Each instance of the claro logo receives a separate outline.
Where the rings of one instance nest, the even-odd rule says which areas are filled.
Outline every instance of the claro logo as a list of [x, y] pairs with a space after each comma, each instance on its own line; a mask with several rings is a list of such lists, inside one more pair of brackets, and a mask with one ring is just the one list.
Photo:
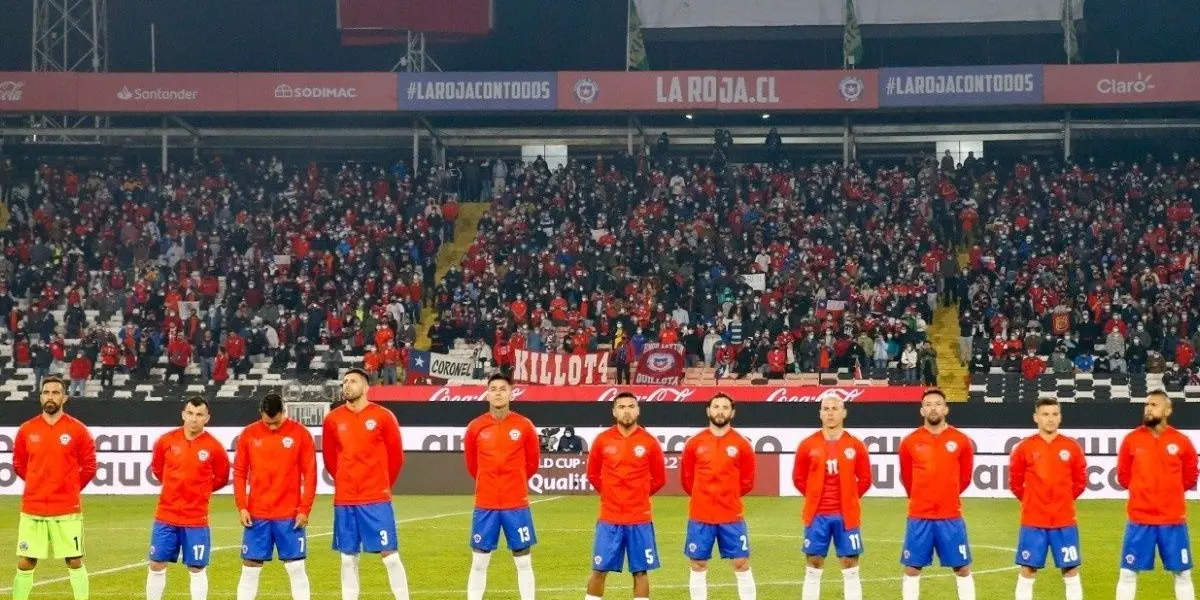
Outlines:
[[163, 89], [159, 88], [149, 89], [124, 86], [117, 92], [116, 97], [122, 101], [184, 101], [188, 102], [197, 101], [199, 94], [198, 90], [185, 88], [177, 89]]
[[282, 99], [322, 99], [326, 98], [345, 99], [359, 98], [357, 88], [351, 87], [295, 87], [285, 84], [281, 84], [275, 88], [274, 97]]
[[17, 102], [21, 101], [23, 94], [23, 88], [26, 82], [20, 81], [0, 81], [0, 102]]
[[1154, 90], [1156, 86], [1152, 81], [1153, 78], [1152, 74], [1144, 74], [1139, 71], [1133, 79], [1125, 80], [1113, 78], [1103, 78], [1097, 81], [1096, 88], [1100, 94], [1109, 95], [1135, 95], [1144, 94]]

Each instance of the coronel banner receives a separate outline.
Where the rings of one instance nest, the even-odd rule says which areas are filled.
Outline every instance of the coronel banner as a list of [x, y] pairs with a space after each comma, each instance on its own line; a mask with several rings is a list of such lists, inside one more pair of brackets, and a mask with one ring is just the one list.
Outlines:
[[[642, 402], [706, 402], [718, 392], [730, 395], [738, 402], [815, 403], [828, 396], [835, 396], [847, 402], [863, 403], [876, 402], [919, 403], [925, 388], [917, 386], [838, 386], [834, 387], [765, 385], [757, 386], [615, 386], [566, 384], [570, 387], [555, 385], [518, 385], [513, 388], [514, 399], [519, 402], [612, 402], [620, 392], [630, 391]], [[464, 385], [460, 386], [374, 386], [369, 391], [370, 399], [380, 402], [460, 402], [485, 401], [486, 387]], [[552, 378], [557, 372], [548, 368], [555, 365], [549, 360], [543, 368], [539, 359], [538, 366], [514, 370], [514, 380]], [[596, 376], [608, 376], [605, 370]]]
[[273, 73], [269, 74], [237, 74], [237, 96], [238, 110], [246, 112], [299, 112], [310, 111], [343, 112], [368, 111], [378, 112], [395, 110], [397, 103], [397, 75], [389, 73]]
[[1160, 63], [1089, 65], [1049, 65], [1045, 66], [1046, 80], [1045, 98], [1048, 104], [1124, 104], [1186, 102], [1200, 101], [1200, 62], [1185, 63]]
[[717, 110], [740, 111], [870, 109], [877, 107], [878, 73], [872, 70], [848, 71], [674, 71], [652, 72], [559, 72], [558, 77], [558, 109], [571, 111], [680, 110]]

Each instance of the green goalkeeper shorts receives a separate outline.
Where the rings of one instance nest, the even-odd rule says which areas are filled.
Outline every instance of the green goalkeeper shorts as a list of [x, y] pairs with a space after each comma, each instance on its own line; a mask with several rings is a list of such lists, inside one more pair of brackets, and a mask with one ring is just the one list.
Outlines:
[[20, 513], [18, 532], [17, 556], [36, 559], [62, 558], [60, 559], [83, 557], [83, 517], [81, 513], [48, 517], [36, 516]]

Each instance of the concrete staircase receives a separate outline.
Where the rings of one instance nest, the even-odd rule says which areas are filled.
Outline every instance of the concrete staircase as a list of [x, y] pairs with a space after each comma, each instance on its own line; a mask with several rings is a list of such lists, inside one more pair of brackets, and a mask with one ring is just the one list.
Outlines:
[[[440, 282], [448, 270], [453, 266], [459, 266], [477, 235], [479, 222], [489, 209], [490, 203], [461, 203], [455, 231], [455, 239], [443, 245], [438, 252], [436, 267], [436, 281]], [[436, 309], [431, 306], [424, 306], [422, 312], [414, 346], [422, 350], [429, 350], [431, 343], [427, 333], [436, 319]]]
[[[933, 321], [928, 330], [929, 337], [938, 354], [938, 379], [939, 385], [953, 401], [966, 401], [968, 393], [969, 368], [961, 365], [962, 360], [959, 356], [958, 348], [959, 344], [958, 310], [957, 306], [937, 308]], [[967, 264], [968, 259], [966, 253], [960, 253], [957, 258], [959, 266]]]

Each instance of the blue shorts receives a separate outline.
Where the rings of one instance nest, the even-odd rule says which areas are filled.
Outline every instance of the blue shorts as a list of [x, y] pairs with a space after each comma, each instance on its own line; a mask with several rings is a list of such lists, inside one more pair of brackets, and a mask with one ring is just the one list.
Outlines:
[[209, 563], [211, 550], [211, 535], [209, 527], [183, 527], [166, 524], [156, 520], [153, 524], [148, 559], [153, 562], [179, 562], [182, 554], [182, 563], [189, 567], [205, 568]]
[[916, 568], [923, 568], [932, 565], [934, 551], [936, 550], [939, 561], [943, 567], [958, 568], [972, 564], [971, 553], [965, 522], [962, 518], [948, 519], [922, 519], [909, 517], [907, 521], [905, 538], [900, 563], [905, 566]]
[[1081, 565], [1080, 539], [1078, 529], [1075, 525], [1059, 528], [1020, 527], [1017, 546], [1015, 564], [1041, 570], [1045, 566], [1048, 549], [1052, 555], [1056, 568], [1063, 569], [1075, 568]]
[[484, 552], [493, 552], [498, 546], [500, 532], [503, 530], [507, 547], [514, 552], [530, 548], [537, 543], [531, 512], [528, 507], [515, 509], [499, 510], [474, 508], [471, 532], [471, 548]]
[[295, 519], [254, 519], [250, 527], [244, 529], [242, 545], [242, 560], [270, 561], [276, 549], [280, 560], [285, 561], [300, 560], [306, 558], [306, 531], [295, 527]]
[[1120, 568], [1135, 571], [1146, 571], [1154, 569], [1154, 560], [1156, 547], [1161, 558], [1164, 569], [1170, 572], [1178, 573], [1192, 569], [1191, 552], [1188, 528], [1186, 524], [1170, 525], [1147, 525], [1128, 523], [1125, 531]]
[[713, 543], [716, 543], [721, 559], [745, 558], [750, 556], [747, 525], [744, 520], [732, 523], [712, 524], [688, 520], [684, 553], [691, 560], [704, 561], [711, 560]]
[[593, 556], [593, 570], [607, 572], [621, 572], [626, 557], [628, 558], [629, 572], [635, 573], [653, 570], [660, 567], [653, 523], [630, 525], [620, 525], [599, 521], [596, 526]]
[[332, 548], [343, 554], [358, 554], [359, 552], [378, 553], [385, 551], [396, 551], [398, 547], [397, 531], [392, 504], [388, 501], [364, 505], [334, 506], [334, 524]]
[[828, 515], [815, 515], [811, 524], [805, 527], [804, 534], [803, 549], [804, 555], [826, 557], [831, 542], [835, 547], [837, 557], [851, 557], [861, 555], [864, 551], [864, 547], [860, 528], [846, 529], [841, 515]]

